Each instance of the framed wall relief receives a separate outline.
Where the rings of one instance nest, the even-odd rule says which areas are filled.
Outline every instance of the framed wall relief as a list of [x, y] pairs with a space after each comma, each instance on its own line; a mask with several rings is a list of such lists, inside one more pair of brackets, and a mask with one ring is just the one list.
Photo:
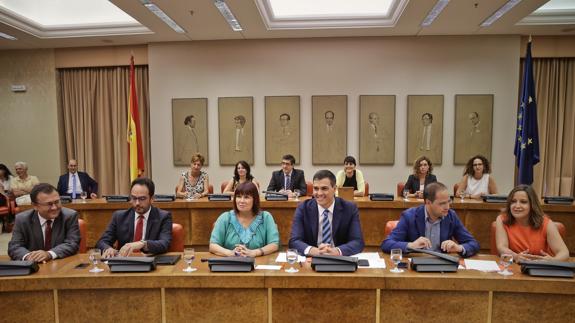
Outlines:
[[252, 166], [254, 162], [253, 137], [253, 97], [219, 97], [218, 101], [219, 147], [220, 165], [235, 165], [238, 161], [243, 160], [247, 161]]
[[492, 144], [493, 112], [494, 96], [490, 94], [485, 95], [455, 95], [455, 102], [454, 165], [465, 165], [469, 158], [478, 154], [482, 155], [491, 161]]
[[280, 165], [282, 160], [282, 156], [289, 154], [293, 155], [296, 160], [296, 164], [300, 163], [300, 96], [265, 96], [265, 147], [266, 165]]
[[328, 96], [312, 96], [312, 164], [316, 165], [335, 164], [341, 165], [347, 153], [347, 95], [330, 95]]
[[412, 165], [415, 160], [421, 156], [427, 156], [433, 164], [440, 165], [442, 161], [443, 125], [444, 99], [443, 95], [408, 95], [407, 118], [407, 165]]
[[208, 127], [207, 104], [207, 98], [181, 98], [172, 100], [172, 121], [173, 143], [173, 162], [175, 166], [189, 166], [191, 161], [191, 156], [196, 153], [202, 154], [205, 158], [205, 165], [209, 165], [208, 144]]
[[360, 115], [359, 120], [359, 163], [369, 165], [393, 165], [395, 158], [395, 95], [360, 95], [359, 100]]

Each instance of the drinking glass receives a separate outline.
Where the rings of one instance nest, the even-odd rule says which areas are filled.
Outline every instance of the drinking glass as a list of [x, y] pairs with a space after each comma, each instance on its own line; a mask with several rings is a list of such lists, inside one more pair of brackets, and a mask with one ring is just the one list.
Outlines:
[[81, 198], [83, 203], [85, 203], [87, 198], [87, 193], [86, 191], [82, 191], [80, 195]]
[[294, 201], [299, 201], [300, 191], [299, 189], [296, 189], [293, 191]]
[[408, 189], [404, 189], [403, 191], [403, 195], [404, 201], [408, 201], [409, 190]]
[[194, 248], [184, 248], [183, 254], [183, 258], [187, 265], [187, 266], [183, 271], [188, 273], [193, 272], [197, 270], [198, 269], [190, 266], [195, 258], [195, 252]]
[[401, 262], [402, 258], [402, 250], [400, 249], [392, 249], [390, 255], [391, 260], [394, 264], [394, 268], [389, 271], [395, 273], [400, 273], [404, 272], [404, 270], [398, 268], [398, 264]]
[[94, 273], [98, 273], [103, 271], [104, 270], [98, 267], [98, 262], [100, 261], [101, 257], [101, 250], [99, 249], [91, 249], [89, 252], [89, 259], [93, 266], [94, 267], [90, 269], [89, 272]]
[[466, 192], [462, 191], [460, 193], [460, 201], [463, 202], [464, 202], [465, 193]]
[[286, 258], [289, 265], [290, 263], [290, 267], [289, 269], [285, 269], [285, 272], [291, 273], [295, 273], [299, 271], [298, 269], [293, 266], [297, 261], [298, 259], [298, 253], [296, 249], [288, 249], [286, 253]]
[[503, 253], [505, 254], [501, 254], [500, 260], [500, 264], [502, 265], [504, 269], [503, 270], [498, 272], [500, 274], [506, 276], [513, 275], [513, 273], [512, 272], [508, 270], [509, 266], [513, 263], [513, 255], [508, 253]]

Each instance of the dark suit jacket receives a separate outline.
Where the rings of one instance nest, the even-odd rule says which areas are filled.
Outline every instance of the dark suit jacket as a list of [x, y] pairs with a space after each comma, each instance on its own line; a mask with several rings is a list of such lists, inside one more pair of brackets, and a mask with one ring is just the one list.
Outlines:
[[[152, 206], [148, 219], [144, 239], [147, 243], [147, 252], [154, 254], [164, 253], [168, 251], [172, 238], [172, 218], [170, 212]], [[115, 211], [107, 228], [95, 246], [103, 251], [111, 247], [113, 248], [116, 241], [118, 241], [118, 250], [125, 244], [133, 241], [134, 234], [135, 210], [131, 209]]]
[[[336, 197], [335, 201], [332, 224], [333, 243], [341, 250], [342, 255], [347, 256], [359, 253], [364, 249], [364, 242], [359, 219], [359, 211], [355, 204]], [[319, 219], [318, 208], [317, 203], [315, 199], [309, 199], [302, 203], [298, 206], [293, 220], [289, 245], [290, 248], [296, 248], [300, 254], [304, 254], [305, 249], [309, 246], [317, 247]]]
[[[16, 215], [14, 230], [8, 248], [8, 252], [12, 260], [20, 260], [29, 252], [44, 249], [44, 238], [37, 211], [32, 209], [20, 213]], [[51, 240], [52, 246], [51, 250], [60, 258], [64, 258], [76, 254], [79, 248], [80, 238], [81, 240], [78, 222], [78, 213], [74, 210], [66, 208], [62, 208], [59, 216], [54, 219], [52, 225], [52, 236]]]
[[[92, 193], [98, 194], [98, 183], [87, 174], [88, 173], [78, 171], [77, 173], [83, 191], [87, 192], [89, 199], [91, 194]], [[69, 173], [60, 176], [57, 187], [57, 190], [60, 195], [71, 195], [67, 192], [69, 184]], [[79, 191], [78, 194], [79, 197]]]
[[[390, 253], [391, 249], [400, 248], [403, 252], [407, 252], [407, 244], [414, 241], [420, 237], [425, 236], [425, 205], [411, 208], [403, 211], [398, 224], [388, 237], [381, 243], [381, 248], [385, 253]], [[463, 225], [454, 211], [450, 209], [447, 215], [442, 220], [440, 226], [440, 241], [442, 242], [453, 238], [461, 245], [465, 248], [466, 252], [465, 257], [470, 257], [479, 251], [479, 244]]]
[[[300, 195], [304, 196], [307, 192], [307, 186], [305, 181], [304, 172], [303, 170], [293, 169], [291, 176], [291, 185], [290, 190], [299, 189]], [[274, 171], [271, 178], [268, 186], [266, 191], [279, 191], [284, 189], [284, 174], [282, 170]]]
[[[409, 189], [410, 193], [410, 194], [414, 194], [415, 192], [420, 190], [419, 189], [420, 184], [419, 182], [419, 178], [412, 174], [413, 175], [409, 175], [408, 179], [405, 185], [404, 189]], [[429, 174], [425, 179], [425, 183], [424, 185], [426, 186], [431, 183], [437, 182], [437, 179], [435, 175], [431, 174]]]

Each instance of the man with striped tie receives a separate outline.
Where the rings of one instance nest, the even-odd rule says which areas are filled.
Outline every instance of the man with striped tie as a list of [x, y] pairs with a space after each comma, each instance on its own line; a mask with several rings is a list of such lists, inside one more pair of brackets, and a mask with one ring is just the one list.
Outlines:
[[289, 247], [297, 249], [300, 254], [313, 256], [322, 254], [347, 256], [359, 253], [364, 249], [364, 242], [360, 224], [358, 208], [354, 203], [335, 197], [336, 183], [336, 176], [330, 170], [319, 170], [313, 177], [313, 198], [301, 203], [296, 210], [292, 225]]

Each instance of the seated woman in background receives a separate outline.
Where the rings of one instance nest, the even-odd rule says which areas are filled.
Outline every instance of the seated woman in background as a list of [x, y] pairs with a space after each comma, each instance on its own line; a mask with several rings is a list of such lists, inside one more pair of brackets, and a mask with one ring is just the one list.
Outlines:
[[208, 195], [209, 191], [209, 183], [208, 174], [201, 170], [206, 159], [201, 154], [197, 153], [192, 156], [190, 170], [182, 173], [177, 186], [176, 195], [179, 198], [197, 199]]
[[489, 161], [483, 155], [477, 155], [468, 160], [466, 165], [463, 178], [462, 179], [458, 186], [457, 196], [462, 196], [479, 199], [484, 195], [491, 194], [497, 194], [497, 188], [494, 179], [490, 175], [491, 170]]
[[500, 254], [507, 253], [513, 254], [515, 260], [533, 260], [540, 259], [561, 261], [568, 259], [569, 255], [568, 249], [565, 243], [562, 239], [556, 226], [543, 212], [540, 205], [538, 196], [530, 185], [519, 185], [512, 190], [508, 196], [506, 206], [502, 214], [500, 214], [496, 220], [496, 241], [497, 249]]
[[242, 160], [235, 165], [234, 173], [234, 177], [229, 181], [224, 189], [223, 194], [233, 194], [237, 186], [242, 183], [247, 182], [251, 182], [255, 184], [257, 188], [258, 192], [260, 187], [259, 182], [257, 182], [251, 174], [251, 170], [249, 165], [246, 161]]
[[236, 255], [252, 257], [256, 257], [266, 255], [277, 251], [279, 247], [279, 235], [276, 224], [272, 216], [269, 212], [260, 210], [259, 192], [255, 184], [251, 182], [246, 182], [238, 185], [234, 193], [233, 200], [234, 209], [223, 213], [218, 217], [211, 234], [209, 247], [209, 251], [217, 255], [224, 256], [232, 256]]
[[8, 195], [10, 192], [10, 182], [13, 176], [12, 175], [9, 169], [6, 165], [2, 164], [0, 164], [0, 194], [3, 194]]
[[37, 177], [32, 175], [28, 175], [28, 165], [24, 162], [16, 162], [14, 167], [17, 175], [16, 177], [12, 177], [10, 181], [10, 188], [14, 196], [17, 197], [30, 194], [30, 193], [34, 186], [38, 185], [39, 181]]
[[408, 196], [410, 197], [423, 198], [423, 191], [426, 186], [431, 183], [437, 182], [436, 176], [432, 174], [433, 167], [430, 159], [425, 156], [420, 156], [414, 163], [413, 170], [413, 174], [409, 175], [407, 182], [405, 183], [404, 190], [408, 190], [409, 192]]
[[365, 188], [365, 184], [363, 175], [361, 171], [356, 169], [356, 162], [355, 158], [351, 156], [347, 156], [344, 160], [344, 169], [339, 171], [336, 176], [336, 187], [354, 187], [354, 196], [364, 196]]

